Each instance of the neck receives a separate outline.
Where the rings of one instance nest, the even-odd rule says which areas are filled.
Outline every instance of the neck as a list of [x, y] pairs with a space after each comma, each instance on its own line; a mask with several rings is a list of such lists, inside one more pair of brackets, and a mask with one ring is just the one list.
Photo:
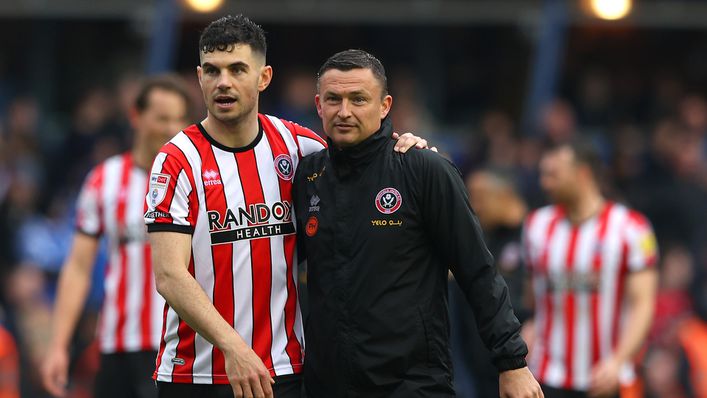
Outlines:
[[572, 203], [565, 204], [566, 212], [568, 218], [572, 223], [577, 224], [587, 220], [595, 216], [600, 212], [604, 205], [605, 200], [597, 189], [589, 189], [584, 192], [580, 193], [575, 201]]
[[253, 111], [237, 121], [231, 122], [223, 122], [208, 114], [206, 119], [201, 123], [207, 132], [218, 142], [228, 147], [235, 148], [243, 147], [252, 143], [257, 138], [259, 127], [257, 113]]

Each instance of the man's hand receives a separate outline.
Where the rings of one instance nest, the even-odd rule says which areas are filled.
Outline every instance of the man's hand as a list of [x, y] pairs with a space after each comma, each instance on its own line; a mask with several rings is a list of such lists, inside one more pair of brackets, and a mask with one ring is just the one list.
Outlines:
[[421, 149], [430, 149], [437, 152], [437, 148], [435, 147], [429, 148], [428, 145], [427, 140], [416, 136], [409, 132], [401, 135], [396, 132], [392, 134], [393, 139], [398, 140], [394, 148], [395, 152], [405, 153], [409, 148], [415, 147]]
[[42, 382], [44, 387], [52, 396], [59, 397], [64, 397], [66, 394], [66, 388], [68, 380], [68, 365], [69, 361], [67, 349], [55, 348], [51, 348], [41, 370]]
[[499, 380], [499, 392], [501, 398], [544, 398], [543, 392], [528, 367], [518, 369], [510, 370], [500, 373]]
[[619, 376], [621, 365], [618, 361], [613, 358], [609, 358], [600, 362], [592, 369], [589, 388], [588, 395], [596, 398], [610, 396], [617, 393], [619, 386]]
[[236, 398], [273, 398], [272, 384], [275, 383], [262, 361], [250, 347], [244, 345], [232, 353], [224, 353], [225, 357], [225, 369], [230, 383]]

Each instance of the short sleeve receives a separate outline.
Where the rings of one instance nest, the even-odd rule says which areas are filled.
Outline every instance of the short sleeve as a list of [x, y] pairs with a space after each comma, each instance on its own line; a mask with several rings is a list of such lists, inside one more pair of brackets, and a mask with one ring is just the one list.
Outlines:
[[101, 215], [103, 206], [101, 200], [101, 188], [103, 184], [103, 166], [101, 165], [91, 171], [84, 181], [78, 197], [76, 208], [76, 229], [80, 232], [84, 234], [96, 237], [101, 236], [104, 230], [103, 220]]
[[194, 230], [196, 211], [196, 202], [193, 192], [194, 185], [190, 167], [186, 159], [176, 147], [168, 144], [156, 157], [151, 171], [146, 199], [146, 211], [144, 218], [149, 232], [162, 231], [171, 231], [192, 234]]
[[655, 266], [658, 259], [658, 248], [656, 239], [651, 225], [645, 216], [632, 210], [629, 215], [629, 219], [626, 230], [626, 242], [628, 250], [628, 267], [630, 271], [638, 271]]
[[327, 144], [325, 140], [317, 134], [311, 130], [296, 123], [283, 120], [282, 121], [285, 125], [292, 133], [297, 142], [297, 145], [299, 149], [300, 155], [302, 157], [321, 151], [323, 149], [327, 148]]

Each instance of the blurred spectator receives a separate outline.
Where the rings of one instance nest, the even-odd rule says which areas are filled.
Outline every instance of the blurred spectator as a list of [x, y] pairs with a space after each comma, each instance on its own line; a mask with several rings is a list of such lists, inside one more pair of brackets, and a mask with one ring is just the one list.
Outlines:
[[[499, 271], [508, 284], [511, 301], [517, 316], [522, 323], [527, 316], [527, 310], [530, 304], [528, 299], [524, 300], [523, 289], [524, 278], [521, 263], [520, 229], [528, 208], [515, 187], [513, 172], [497, 168], [490, 168], [477, 171], [467, 177], [466, 182], [471, 204], [479, 218], [488, 248], [494, 256]], [[450, 288], [450, 321], [452, 325], [452, 354], [457, 394], [461, 397], [488, 397], [497, 396], [499, 390], [498, 373], [492, 363], [490, 355], [479, 335], [474, 316], [459, 288], [454, 284]]]
[[[19, 377], [20, 367], [19, 358], [15, 341], [11, 334], [4, 328], [0, 322], [0, 398], [20, 398], [20, 390]], [[0, 319], [2, 319], [2, 313], [0, 313]]]
[[8, 298], [8, 303], [12, 309], [12, 329], [17, 340], [20, 356], [22, 382], [21, 387], [22, 396], [31, 397], [42, 397], [41, 380], [38, 370], [44, 362], [51, 329], [50, 303], [44, 289], [46, 281], [44, 275], [40, 269], [31, 264], [21, 264], [10, 276], [4, 287]]
[[545, 106], [541, 111], [540, 130], [543, 137], [551, 143], [556, 144], [569, 141], [576, 133], [577, 125], [575, 112], [570, 104], [566, 100], [556, 99]]
[[321, 121], [316, 112], [314, 105], [314, 99], [316, 83], [315, 75], [311, 72], [307, 72], [303, 70], [294, 70], [291, 72], [282, 74], [285, 81], [280, 98], [280, 105], [275, 113], [281, 115], [284, 119], [293, 121], [301, 125], [310, 127], [317, 131], [321, 130]]

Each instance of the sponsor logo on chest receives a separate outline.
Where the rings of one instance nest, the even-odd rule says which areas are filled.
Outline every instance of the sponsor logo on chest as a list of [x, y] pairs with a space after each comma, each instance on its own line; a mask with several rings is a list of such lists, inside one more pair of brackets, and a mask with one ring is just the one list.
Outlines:
[[253, 204], [235, 209], [228, 209], [224, 212], [213, 210], [207, 211], [207, 215], [212, 244], [222, 244], [242, 240], [262, 238], [280, 235], [289, 235], [296, 232], [292, 220], [292, 204], [288, 201], [280, 201], [270, 205], [262, 203], [258, 204]]

